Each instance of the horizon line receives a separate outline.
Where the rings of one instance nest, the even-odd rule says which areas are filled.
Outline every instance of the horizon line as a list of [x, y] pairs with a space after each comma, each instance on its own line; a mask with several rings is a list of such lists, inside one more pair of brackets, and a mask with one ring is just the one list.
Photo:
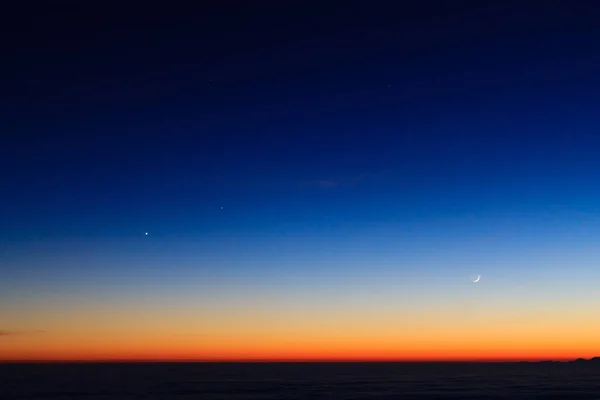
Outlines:
[[529, 363], [552, 362], [570, 362], [582, 359], [587, 361], [591, 358], [542, 358], [528, 359], [506, 358], [483, 358], [479, 359], [463, 358], [455, 359], [62, 359], [50, 360], [46, 359], [36, 360], [33, 359], [29, 360], [18, 359], [8, 360], [0, 360], [0, 364], [118, 364], [140, 364], [179, 363], [183, 364], [187, 363], [208, 364], [245, 363], [261, 364], [278, 363], [350, 363]]

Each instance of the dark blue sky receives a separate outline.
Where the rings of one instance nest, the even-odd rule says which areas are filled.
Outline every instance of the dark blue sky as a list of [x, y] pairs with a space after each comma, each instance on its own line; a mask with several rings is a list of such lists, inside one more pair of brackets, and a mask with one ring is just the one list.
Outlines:
[[596, 210], [598, 195], [598, 106], [600, 55], [598, 50], [600, 8], [588, 2], [458, 2], [405, 2], [395, 6], [355, 2], [325, 5], [267, 3], [249, 6], [154, 6], [113, 8], [66, 2], [18, 10], [4, 16], [9, 31], [3, 38], [2, 138], [0, 143], [2, 243], [25, 243], [34, 240], [81, 237], [130, 237], [146, 231], [173, 237], [258, 229], [276, 230], [294, 223], [318, 227], [487, 213], [544, 211], [557, 209]]
[[112, 5], [81, 1], [15, 2], [1, 12], [0, 163], [0, 332], [0, 359], [162, 357], [209, 359], [213, 357], [291, 357], [349, 355], [362, 349], [372, 357], [501, 357], [545, 358], [593, 356], [599, 347], [600, 213], [600, 122], [600, 6], [592, 1], [450, 1], [378, 2], [213, 2]]

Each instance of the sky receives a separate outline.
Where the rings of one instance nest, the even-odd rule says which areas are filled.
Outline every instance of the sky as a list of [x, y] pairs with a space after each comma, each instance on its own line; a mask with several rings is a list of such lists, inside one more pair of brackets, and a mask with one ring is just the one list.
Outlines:
[[14, 5], [3, 16], [0, 116], [0, 360], [513, 360], [561, 359], [600, 356], [599, 290], [600, 272], [600, 170], [598, 133], [600, 8], [586, 1], [429, 1], [395, 4], [371, 2], [317, 3], [306, 2], [212, 3], [134, 7], [64, 1], [24, 8]]

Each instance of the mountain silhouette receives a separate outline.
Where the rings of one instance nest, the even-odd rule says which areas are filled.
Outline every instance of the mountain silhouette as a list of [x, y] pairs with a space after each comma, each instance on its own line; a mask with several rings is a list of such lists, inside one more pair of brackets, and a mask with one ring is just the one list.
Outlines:
[[579, 358], [569, 362], [579, 364], [586, 363], [584, 364], [591, 363], [596, 365], [600, 365], [600, 357], [594, 357], [590, 359]]
[[594, 357], [589, 359], [580, 358], [573, 360], [566, 361], [548, 360], [537, 361], [533, 362], [526, 361], [522, 361], [519, 363], [525, 363], [530, 364], [528, 363], [541, 364], [564, 364], [587, 365], [596, 365], [600, 366], [600, 357]]

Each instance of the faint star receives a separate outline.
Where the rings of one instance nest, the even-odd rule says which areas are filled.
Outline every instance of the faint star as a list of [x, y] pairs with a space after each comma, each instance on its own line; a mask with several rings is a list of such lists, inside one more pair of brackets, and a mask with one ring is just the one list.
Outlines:
[[148, 232], [145, 232], [146, 237], [148, 234]]

